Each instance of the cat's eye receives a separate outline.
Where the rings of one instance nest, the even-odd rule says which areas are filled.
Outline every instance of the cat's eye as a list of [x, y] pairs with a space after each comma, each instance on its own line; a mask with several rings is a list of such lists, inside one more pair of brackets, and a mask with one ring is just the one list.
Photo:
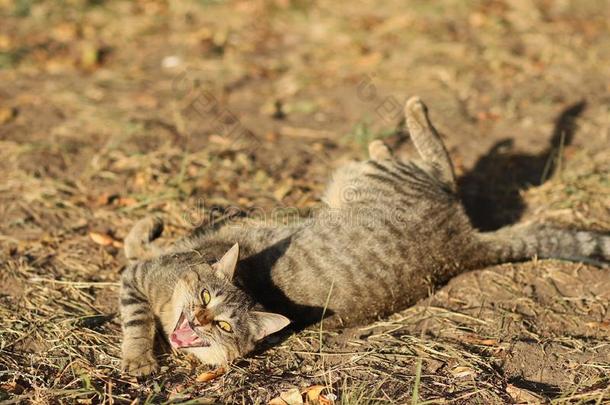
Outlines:
[[218, 327], [225, 332], [230, 333], [234, 332], [231, 326], [228, 322], [224, 321], [218, 321], [217, 324]]
[[210, 292], [206, 289], [203, 289], [201, 294], [201, 298], [204, 304], [207, 305], [209, 304], [211, 300], [211, 296]]

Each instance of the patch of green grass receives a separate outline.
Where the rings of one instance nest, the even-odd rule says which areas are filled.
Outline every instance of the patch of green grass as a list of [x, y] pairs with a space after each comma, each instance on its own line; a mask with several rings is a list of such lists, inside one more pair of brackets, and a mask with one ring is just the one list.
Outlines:
[[207, 6], [211, 6], [221, 4], [225, 2], [225, 0], [198, 0], [197, 3], [201, 6], [205, 7]]
[[18, 17], [27, 17], [30, 15], [32, 6], [37, 1], [35, 0], [17, 0], [14, 2], [14, 6], [12, 11], [12, 15]]
[[365, 119], [358, 122], [350, 133], [346, 137], [347, 143], [354, 143], [360, 147], [366, 153], [368, 146], [370, 142], [376, 139], [383, 139], [393, 135], [396, 133], [396, 129], [386, 129], [374, 130], [368, 120]]
[[369, 384], [358, 384], [357, 381], [344, 379], [341, 386], [336, 403], [338, 405], [379, 405], [388, 403], [388, 398], [383, 393], [381, 389], [382, 384], [385, 382], [385, 379], [381, 380], [373, 389]]
[[18, 49], [7, 51], [0, 52], [0, 69], [11, 69], [16, 67], [23, 58], [27, 52], [26, 48], [18, 48]]

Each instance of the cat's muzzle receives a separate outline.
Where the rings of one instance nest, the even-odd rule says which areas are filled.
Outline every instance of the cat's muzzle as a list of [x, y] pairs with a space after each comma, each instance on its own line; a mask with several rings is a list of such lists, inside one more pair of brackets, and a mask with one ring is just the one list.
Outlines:
[[195, 331], [191, 325], [188, 318], [184, 312], [182, 312], [174, 330], [170, 335], [169, 338], [171, 345], [176, 348], [201, 347], [206, 347], [210, 346], [209, 342], [204, 341]]

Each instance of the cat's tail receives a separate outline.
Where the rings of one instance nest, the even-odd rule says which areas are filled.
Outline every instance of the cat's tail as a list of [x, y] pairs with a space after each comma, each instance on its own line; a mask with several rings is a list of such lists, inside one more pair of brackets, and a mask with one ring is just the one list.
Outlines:
[[483, 244], [483, 264], [494, 264], [506, 262], [527, 260], [535, 257], [542, 258], [550, 258], [591, 264], [603, 267], [610, 266], [610, 235], [600, 233], [578, 230], [562, 229], [542, 224], [526, 223], [502, 228], [493, 232], [479, 233], [478, 237]]
[[162, 220], [157, 217], [147, 217], [138, 221], [132, 228], [124, 240], [124, 247], [125, 255], [130, 262], [150, 259], [157, 256], [161, 253], [161, 249], [152, 243], [156, 239], [162, 234], [164, 225]]

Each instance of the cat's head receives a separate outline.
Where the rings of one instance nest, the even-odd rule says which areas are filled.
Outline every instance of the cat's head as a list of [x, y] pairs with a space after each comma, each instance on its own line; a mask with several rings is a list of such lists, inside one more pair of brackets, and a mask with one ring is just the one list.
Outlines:
[[184, 349], [194, 354], [204, 363], [217, 365], [227, 363], [250, 352], [259, 340], [282, 329], [290, 323], [290, 319], [278, 314], [255, 310], [255, 303], [247, 294], [233, 283], [233, 277], [239, 253], [239, 247], [236, 243], [219, 261], [211, 265], [200, 264], [185, 271], [176, 286], [173, 299], [177, 321], [173, 329], [167, 334], [173, 347]]

